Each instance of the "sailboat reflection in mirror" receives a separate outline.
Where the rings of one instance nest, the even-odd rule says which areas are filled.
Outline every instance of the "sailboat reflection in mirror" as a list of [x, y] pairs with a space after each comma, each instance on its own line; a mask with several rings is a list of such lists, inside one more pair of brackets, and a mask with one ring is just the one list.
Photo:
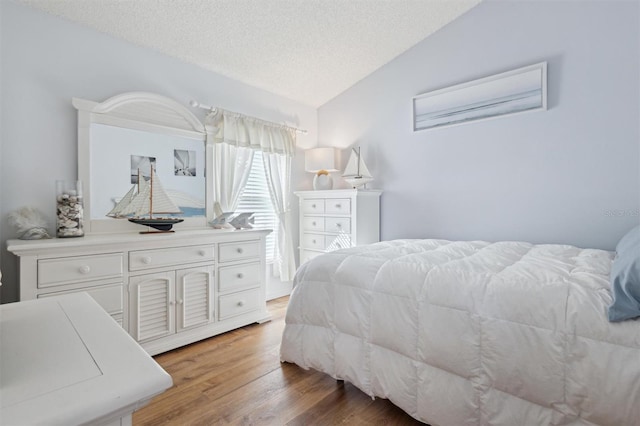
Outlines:
[[356, 148], [352, 148], [348, 162], [342, 176], [344, 180], [354, 188], [359, 188], [374, 180], [362, 158], [360, 147]]
[[141, 177], [139, 169], [137, 182], [106, 216], [117, 218], [125, 218], [134, 223], [153, 228], [157, 231], [145, 231], [139, 232], [144, 234], [149, 233], [157, 233], [174, 232], [171, 226], [184, 220], [180, 218], [157, 216], [153, 215], [174, 214], [182, 214], [182, 212], [169, 197], [164, 190], [156, 174], [155, 169], [151, 166], [150, 177], [148, 181], [142, 176]]

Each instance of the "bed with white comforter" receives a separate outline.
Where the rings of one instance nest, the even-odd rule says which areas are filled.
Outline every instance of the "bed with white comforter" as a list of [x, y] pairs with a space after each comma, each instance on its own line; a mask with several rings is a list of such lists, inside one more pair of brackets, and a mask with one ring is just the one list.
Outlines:
[[640, 320], [612, 324], [606, 320], [606, 310], [611, 301], [609, 274], [614, 253], [562, 245], [537, 245], [515, 242], [452, 242], [440, 240], [396, 240], [324, 254], [300, 266], [287, 312], [280, 359], [351, 382], [370, 396], [389, 399], [416, 419], [435, 425], [640, 425]]

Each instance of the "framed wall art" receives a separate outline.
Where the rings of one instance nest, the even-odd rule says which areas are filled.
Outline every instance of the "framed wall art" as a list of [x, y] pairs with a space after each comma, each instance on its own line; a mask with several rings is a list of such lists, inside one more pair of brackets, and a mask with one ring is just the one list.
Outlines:
[[413, 131], [438, 128], [498, 117], [517, 113], [543, 110], [547, 110], [547, 62], [537, 64], [425, 93], [413, 98]]

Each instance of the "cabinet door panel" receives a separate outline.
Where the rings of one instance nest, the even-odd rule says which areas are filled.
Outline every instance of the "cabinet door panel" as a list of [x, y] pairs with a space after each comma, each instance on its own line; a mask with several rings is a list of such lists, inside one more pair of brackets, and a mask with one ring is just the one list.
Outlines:
[[206, 324], [213, 320], [213, 307], [212, 303], [213, 297], [213, 267], [202, 267], [176, 271], [177, 277], [177, 296], [176, 301], [178, 320], [177, 327], [179, 331], [183, 329]]
[[157, 338], [175, 333], [175, 317], [174, 272], [164, 272], [130, 278], [130, 292], [132, 299], [131, 305], [134, 312], [132, 320], [132, 333], [135, 339], [140, 342]]

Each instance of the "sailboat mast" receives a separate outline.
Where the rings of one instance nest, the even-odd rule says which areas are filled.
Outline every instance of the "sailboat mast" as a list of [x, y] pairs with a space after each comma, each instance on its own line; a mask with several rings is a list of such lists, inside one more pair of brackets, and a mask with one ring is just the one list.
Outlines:
[[356, 176], [361, 176], [360, 171], [360, 153], [361, 147], [358, 147], [357, 156], [357, 172]]
[[152, 219], [153, 205], [153, 180], [154, 170], [152, 165], [151, 167], [150, 185], [150, 189], [149, 208], [149, 219]]
[[138, 174], [137, 191], [138, 195], [140, 192], [140, 181], [141, 177], [140, 168], [137, 169]]

